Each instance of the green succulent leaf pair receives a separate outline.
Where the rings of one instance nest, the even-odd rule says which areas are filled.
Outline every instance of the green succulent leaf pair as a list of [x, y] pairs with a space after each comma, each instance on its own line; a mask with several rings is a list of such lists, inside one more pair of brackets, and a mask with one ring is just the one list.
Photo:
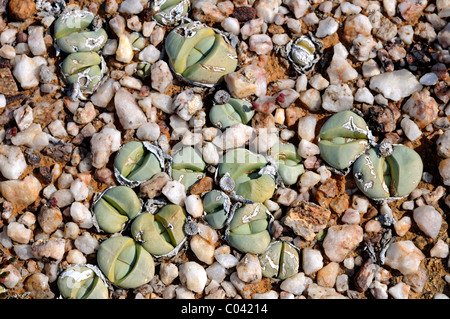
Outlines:
[[345, 170], [351, 166], [356, 160], [370, 145], [371, 134], [368, 125], [362, 117], [351, 111], [343, 111], [333, 115], [325, 122], [320, 131], [319, 136], [319, 146], [322, 158], [331, 166], [339, 170]]
[[231, 45], [227, 43], [222, 35], [215, 32], [213, 29], [198, 23], [183, 24], [178, 26], [170, 32], [166, 39], [165, 48], [169, 59], [169, 63], [175, 73], [179, 74], [190, 82], [202, 85], [214, 85], [223, 80], [224, 75], [234, 72], [237, 67], [237, 55], [236, 51]]
[[101, 243], [97, 252], [97, 262], [99, 267], [111, 283], [121, 288], [130, 289], [136, 288], [148, 282], [153, 278], [155, 271], [155, 267], [152, 255], [148, 252], [138, 243], [133, 238], [126, 236], [117, 236], [109, 238]]
[[204, 175], [204, 171], [206, 167], [206, 163], [204, 161], [200, 152], [194, 147], [188, 146], [189, 147], [184, 147], [177, 152], [175, 154], [172, 159], [172, 178], [181, 182], [185, 186], [186, 190], [190, 189], [192, 185], [199, 181]]
[[418, 185], [422, 177], [423, 169], [423, 163], [417, 152], [407, 146], [401, 145], [393, 145], [393, 150], [391, 155], [384, 157], [380, 155], [379, 147], [370, 149], [357, 159], [353, 167], [353, 171], [358, 188], [365, 194], [371, 198], [378, 199], [404, 197], [410, 194]]
[[123, 145], [123, 147], [118, 151], [114, 161], [114, 167], [125, 180], [140, 182], [145, 181], [151, 178], [156, 174], [162, 172], [162, 169], [160, 160], [156, 154], [146, 147], [144, 143], [137, 141], [132, 141]]
[[227, 103], [223, 104], [217, 104], [213, 106], [210, 110], [209, 115], [210, 120], [213, 125], [220, 129], [225, 129], [233, 125], [238, 123], [247, 124], [253, 117], [255, 112], [252, 108], [251, 103], [243, 100], [234, 98], [230, 98]]
[[59, 48], [64, 52], [68, 54], [63, 61], [61, 68], [64, 76], [68, 83], [79, 86], [80, 90], [84, 92], [91, 92], [97, 88], [101, 81], [103, 74], [101, 66], [102, 60], [99, 52], [106, 42], [108, 38], [106, 31], [102, 28], [95, 28], [96, 18], [94, 14], [88, 11], [82, 10], [74, 10], [60, 16], [56, 21], [54, 28], [54, 37]]
[[66, 269], [58, 276], [57, 283], [58, 288], [63, 298], [68, 299], [108, 299], [109, 295], [108, 288], [102, 278], [92, 269], [85, 265], [72, 265]]
[[387, 144], [371, 147], [373, 138], [367, 124], [363, 118], [351, 111], [344, 111], [335, 114], [329, 118], [321, 128], [319, 136], [319, 146], [322, 158], [331, 166], [341, 171], [348, 170], [353, 163], [353, 173], [357, 186], [364, 194], [370, 198], [379, 200], [406, 196], [416, 188], [422, 178], [423, 166], [421, 158], [414, 150], [402, 145], [388, 145], [388, 153], [385, 148]]
[[218, 173], [219, 177], [223, 177], [228, 173], [230, 177], [234, 180], [235, 186], [234, 190], [237, 195], [254, 202], [262, 203], [271, 198], [275, 190], [276, 185], [273, 176], [267, 173], [260, 174], [259, 171], [268, 165], [267, 161], [262, 155], [256, 154], [244, 148], [235, 148], [227, 151], [218, 167]]
[[129, 187], [121, 185], [112, 187], [106, 190], [96, 201], [93, 208], [95, 218], [100, 229], [107, 233], [116, 233], [122, 231], [128, 221], [137, 216], [141, 210], [141, 202], [134, 190]]
[[166, 255], [173, 251], [176, 247], [182, 243], [186, 237], [186, 234], [184, 228], [187, 220], [185, 211], [181, 206], [170, 204], [160, 209], [156, 214], [146, 212], [141, 214], [135, 219], [131, 225], [131, 231], [133, 238], [139, 242], [144, 247], [146, 251], [155, 256], [161, 256]]
[[268, 228], [269, 223], [267, 209], [262, 203], [255, 203], [253, 204], [247, 204], [237, 209], [232, 218], [228, 227], [228, 240], [231, 246], [244, 253], [248, 253], [259, 254], [266, 250], [271, 241], [271, 237]]
[[174, 25], [181, 21], [183, 18], [187, 16], [190, 6], [190, 0], [155, 0], [151, 2], [151, 6], [153, 14], [153, 19], [160, 24], [168, 26]]
[[280, 241], [276, 241], [271, 244], [263, 253], [259, 255], [259, 258], [262, 269], [262, 273], [264, 277], [281, 279], [282, 280], [286, 279], [290, 277], [298, 272], [299, 264], [299, 255], [297, 249], [292, 245], [286, 242]]
[[302, 159], [298, 154], [295, 146], [291, 143], [277, 143], [270, 149], [269, 154], [276, 162], [278, 166], [278, 172], [282, 180], [285, 185], [292, 185], [296, 183], [298, 179], [304, 172], [304, 167], [301, 163]]

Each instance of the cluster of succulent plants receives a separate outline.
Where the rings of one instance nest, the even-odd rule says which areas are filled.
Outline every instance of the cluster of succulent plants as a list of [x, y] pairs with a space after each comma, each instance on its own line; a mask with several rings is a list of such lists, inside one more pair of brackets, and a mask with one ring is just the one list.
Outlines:
[[61, 65], [61, 70], [64, 77], [67, 82], [72, 88], [75, 96], [82, 96], [86, 93], [93, 93], [100, 85], [105, 72], [104, 70], [102, 57], [100, 51], [106, 43], [108, 36], [106, 31], [101, 26], [101, 21], [96, 15], [89, 11], [83, 10], [73, 10], [63, 14], [56, 20], [54, 28], [54, 36], [58, 49], [67, 54]]
[[356, 184], [363, 194], [374, 200], [384, 200], [408, 196], [417, 186], [422, 178], [423, 166], [421, 157], [412, 149], [403, 145], [384, 142], [380, 144], [375, 144], [373, 136], [366, 122], [362, 117], [351, 111], [342, 111], [330, 117], [321, 128], [319, 136], [319, 146], [322, 158], [332, 167], [341, 172], [348, 173], [353, 165], [352, 169]]
[[[339, 244], [352, 236], [351, 250], [364, 241], [371, 262], [377, 262], [377, 283], [385, 284], [383, 264], [397, 270], [383, 259], [397, 229], [387, 229], [398, 216], [388, 217], [388, 202], [408, 197], [421, 183], [434, 178], [424, 167], [421, 156], [407, 143], [398, 144], [382, 141], [372, 134], [390, 132], [392, 140], [415, 142], [411, 135], [424, 134], [431, 140], [433, 127], [447, 129], [447, 122], [432, 122], [449, 111], [444, 106], [414, 105], [415, 111], [403, 111], [403, 119], [392, 110], [392, 130], [384, 129], [384, 119], [374, 108], [395, 109], [391, 102], [411, 96], [404, 108], [420, 100], [423, 86], [430, 86], [432, 95], [438, 95], [444, 82], [444, 72], [438, 67], [422, 77], [419, 83], [404, 64], [413, 58], [399, 30], [389, 45], [383, 47], [381, 18], [391, 1], [371, 5], [296, 0], [220, 1], [196, 0], [108, 1], [79, 10], [81, 5], [55, 0], [54, 22], [47, 14], [42, 35], [45, 52], [38, 54], [31, 50], [36, 65], [46, 60], [36, 79], [45, 85], [40, 93], [55, 93], [65, 114], [46, 109], [43, 116], [27, 105], [15, 110], [5, 110], [12, 98], [0, 99], [0, 114], [5, 123], [8, 116], [16, 121], [11, 130], [0, 128], [0, 140], [8, 146], [26, 135], [27, 125], [49, 115], [53, 118], [39, 123], [39, 138], [16, 145], [27, 150], [25, 162], [40, 168], [29, 175], [39, 174], [38, 190], [26, 208], [36, 213], [38, 203], [55, 210], [47, 214], [44, 208], [36, 214], [43, 233], [33, 229], [35, 222], [20, 221], [9, 210], [10, 199], [2, 187], [3, 220], [8, 220], [8, 228], [2, 228], [1, 244], [9, 239], [19, 255], [28, 243], [28, 254], [39, 254], [40, 238], [60, 239], [61, 257], [51, 265], [45, 256], [37, 266], [55, 277], [60, 297], [70, 299], [106, 299], [126, 289], [136, 289], [152, 282], [160, 264], [181, 262], [179, 282], [192, 292], [212, 293], [216, 281], [204, 281], [211, 286], [198, 290], [189, 288], [181, 274], [188, 248], [202, 262], [209, 265], [218, 262], [233, 284], [232, 270], [222, 265], [219, 254], [230, 248], [238, 279], [251, 284], [239, 272], [246, 263], [244, 255], [259, 261], [260, 275], [273, 284], [288, 279], [303, 270], [308, 284], [326, 276], [337, 278], [338, 274], [323, 274], [322, 256], [326, 256], [327, 270], [343, 261], [346, 276], [362, 267], [353, 283], [365, 276], [363, 260], [337, 258], [330, 250], [345, 251]], [[27, 58], [23, 44], [34, 47], [33, 28], [17, 32], [18, 52], [23, 51], [9, 67], [24, 90], [28, 86], [15, 74], [25, 73], [16, 60]], [[423, 188], [417, 191], [429, 197], [414, 194], [401, 208], [412, 211], [415, 205], [430, 208], [446, 193]], [[322, 265], [310, 273], [300, 262], [300, 250], [323, 247], [314, 260]], [[385, 88], [379, 79], [386, 74], [403, 79], [413, 87]], [[46, 50], [52, 39], [62, 79], [50, 78], [53, 60]], [[440, 4], [427, 6], [427, 24], [436, 28], [443, 20], [433, 13]], [[0, 64], [11, 54], [7, 30], [2, 35]], [[3, 259], [0, 253], [0, 282], [11, 273], [3, 269], [15, 262], [15, 258]], [[336, 280], [328, 288], [353, 298], [355, 293]], [[46, 171], [48, 162], [34, 159], [41, 152], [57, 161], [51, 173]], [[355, 17], [364, 18], [360, 24], [370, 25], [367, 36], [358, 28], [347, 23]], [[332, 173], [351, 176], [351, 189], [345, 189]], [[76, 238], [89, 234], [90, 226], [97, 230], [90, 243], [75, 243]], [[422, 41], [428, 30], [419, 24], [409, 32]], [[218, 236], [223, 248], [202, 236], [206, 228], [212, 237]], [[20, 231], [31, 233], [21, 247], [17, 246]], [[335, 113], [327, 118], [317, 134], [316, 124], [323, 120], [324, 113]], [[428, 235], [426, 227], [422, 228], [414, 210], [412, 217], [420, 229]], [[328, 73], [308, 75], [319, 63], [321, 71]], [[375, 283], [365, 289], [381, 296]], [[73, 228], [58, 234], [69, 219]], [[382, 207], [378, 216], [371, 220], [377, 210], [369, 200]], [[264, 129], [272, 129], [281, 135], [273, 138]], [[56, 81], [69, 96], [61, 98]], [[291, 295], [300, 298], [314, 292], [305, 291]], [[405, 125], [418, 123], [422, 116], [423, 124], [407, 129]], [[372, 246], [381, 235], [380, 251]], [[74, 146], [67, 157], [62, 146]], [[362, 65], [363, 76], [359, 77], [355, 65]], [[0, 284], [0, 300], [8, 291]], [[333, 45], [334, 53], [330, 63], [327, 55]], [[49, 147], [33, 147], [38, 140]], [[337, 240], [335, 247], [329, 247], [332, 238]], [[345, 43], [334, 44], [343, 35]], [[290, 70], [280, 78], [278, 71]], [[335, 33], [340, 24], [344, 32]], [[70, 175], [78, 180], [69, 183]], [[402, 130], [395, 131], [398, 121]], [[406, 0], [398, 9], [412, 1]]]

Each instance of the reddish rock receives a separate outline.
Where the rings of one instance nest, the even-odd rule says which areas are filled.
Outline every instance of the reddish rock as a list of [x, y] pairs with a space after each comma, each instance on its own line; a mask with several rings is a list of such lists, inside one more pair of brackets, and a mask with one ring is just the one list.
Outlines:
[[302, 201], [295, 204], [288, 210], [284, 221], [284, 225], [291, 228], [295, 234], [300, 236], [308, 241], [313, 240], [316, 235], [326, 227], [331, 215], [331, 211], [311, 202]]
[[36, 3], [32, 0], [10, 0], [9, 3], [9, 11], [12, 16], [18, 19], [23, 21], [30, 17], [34, 14], [36, 7]]
[[211, 191], [213, 188], [214, 181], [213, 180], [211, 177], [204, 177], [192, 186], [190, 190], [190, 194], [193, 195], [201, 195], [206, 192]]
[[256, 18], [256, 9], [251, 7], [241, 6], [243, 7], [235, 7], [233, 12], [232, 17], [236, 18], [239, 22], [244, 22], [249, 21]]
[[167, 183], [170, 179], [169, 175], [165, 172], [161, 172], [153, 176], [150, 180], [146, 181], [140, 185], [140, 192], [141, 196], [143, 196], [147, 198], [153, 198], [160, 195], [162, 192], [162, 190]]
[[438, 105], [434, 98], [430, 94], [428, 90], [424, 89], [424, 90], [417, 92], [413, 93], [411, 97], [407, 100], [403, 106], [403, 111], [409, 115], [416, 123], [421, 129], [432, 122], [437, 119], [439, 111]]

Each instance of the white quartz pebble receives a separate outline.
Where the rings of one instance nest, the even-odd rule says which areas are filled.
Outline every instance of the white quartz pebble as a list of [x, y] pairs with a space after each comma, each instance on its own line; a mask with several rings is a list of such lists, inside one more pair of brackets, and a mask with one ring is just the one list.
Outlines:
[[192, 291], [197, 293], [202, 292], [206, 285], [207, 281], [207, 275], [205, 269], [201, 265], [196, 262], [191, 261], [181, 264], [179, 267], [179, 274], [180, 282], [188, 289]]
[[421, 250], [416, 247], [412, 241], [408, 240], [398, 241], [391, 244], [386, 251], [386, 255], [385, 264], [392, 268], [399, 270], [403, 275], [413, 274], [419, 270], [419, 266], [421, 262], [425, 257]]
[[28, 43], [30, 50], [31, 51], [33, 55], [38, 56], [45, 55], [47, 49], [46, 48], [44, 37], [44, 27], [42, 26], [30, 26], [28, 29]]
[[163, 60], [159, 60], [151, 66], [151, 87], [161, 93], [165, 93], [172, 84], [173, 76], [167, 63]]
[[246, 253], [239, 262], [236, 267], [237, 274], [240, 280], [249, 283], [256, 283], [262, 280], [262, 270], [261, 265], [259, 259], [256, 255], [250, 253]]
[[144, 61], [142, 62], [152, 63], [156, 62], [160, 58], [161, 52], [154, 46], [150, 44], [142, 50], [140, 51], [139, 56], [139, 60]]
[[406, 117], [402, 119], [400, 123], [403, 131], [406, 136], [410, 141], [414, 141], [418, 139], [422, 136], [422, 132], [416, 123], [410, 119]]
[[26, 164], [25, 158], [20, 148], [16, 146], [4, 145], [0, 145], [0, 171], [4, 178], [9, 179], [17, 179], [20, 177], [27, 167], [27, 162]]
[[298, 124], [298, 134], [301, 139], [304, 140], [311, 142], [315, 137], [315, 130], [317, 122], [316, 118], [313, 114], [309, 114], [299, 119]]
[[110, 127], [105, 126], [100, 132], [94, 134], [91, 139], [91, 147], [92, 165], [96, 168], [101, 168], [107, 164], [109, 160], [111, 154], [119, 149], [121, 144], [121, 133], [117, 129]]
[[235, 18], [231, 17], [226, 17], [221, 23], [222, 28], [226, 31], [235, 35], [239, 35], [240, 29], [239, 21]]
[[99, 87], [91, 97], [91, 101], [95, 106], [102, 107], [106, 107], [113, 98], [115, 93], [115, 89], [119, 88], [118, 84], [114, 79], [110, 78]]
[[339, 23], [331, 17], [327, 17], [319, 22], [319, 25], [316, 32], [316, 37], [321, 38], [334, 34], [338, 29], [339, 25]]
[[32, 230], [27, 228], [25, 225], [18, 222], [10, 222], [7, 227], [7, 234], [9, 238], [15, 242], [22, 244], [28, 244], [30, 241], [32, 237]]
[[195, 195], [194, 194], [187, 196], [184, 200], [186, 212], [195, 218], [201, 217], [203, 213], [203, 203], [199, 195]]
[[447, 258], [449, 254], [449, 247], [442, 239], [438, 239], [438, 240], [431, 250], [430, 251], [430, 256], [433, 257], [443, 258]]
[[273, 44], [271, 39], [268, 35], [264, 34], [256, 34], [249, 37], [249, 49], [259, 55], [263, 55], [268, 53], [269, 52], [273, 49]]
[[87, 255], [91, 254], [97, 251], [99, 244], [98, 240], [92, 236], [89, 232], [83, 232], [82, 234], [75, 239], [74, 243], [75, 247]]
[[309, 277], [305, 276], [305, 272], [299, 272], [288, 278], [282, 281], [280, 287], [283, 290], [291, 293], [298, 296], [302, 295], [305, 290], [307, 287], [312, 281]]
[[183, 207], [186, 196], [186, 191], [185, 186], [181, 183], [177, 181], [168, 181], [162, 190], [163, 195], [166, 196], [167, 199], [174, 204], [179, 205]]
[[80, 250], [76, 249], [72, 249], [67, 253], [66, 260], [69, 264], [86, 264], [87, 260], [83, 253]]
[[414, 220], [420, 229], [427, 235], [434, 239], [436, 238], [439, 233], [442, 223], [442, 216], [433, 206], [429, 205], [426, 205], [415, 208], [413, 212], [413, 216]]
[[310, 142], [307, 140], [306, 139], [302, 139], [298, 146], [298, 150], [297, 151], [299, 155], [303, 158], [307, 158], [311, 156], [318, 155], [320, 152], [320, 150], [317, 144]]
[[370, 83], [369, 87], [373, 90], [382, 94], [386, 98], [394, 101], [398, 101], [401, 99], [409, 96], [415, 92], [422, 90], [422, 85], [418, 82], [416, 78], [411, 72], [406, 69], [401, 69], [391, 72], [387, 72], [374, 76], [370, 79]]
[[72, 182], [70, 186], [70, 190], [72, 193], [75, 201], [81, 201], [86, 200], [89, 194], [89, 190], [87, 185], [79, 178], [77, 178]]
[[41, 66], [47, 64], [46, 60], [43, 57], [39, 56], [31, 58], [24, 54], [20, 54], [22, 55], [17, 55], [14, 59], [14, 64], [13, 74], [15, 78], [20, 84], [23, 89], [30, 89], [35, 87], [39, 85], [40, 78], [39, 74]]
[[320, 251], [316, 249], [308, 248], [304, 248], [302, 251], [302, 268], [305, 274], [309, 275], [314, 273], [323, 267], [323, 257]]
[[142, 125], [137, 129], [136, 134], [136, 135], [140, 140], [145, 141], [155, 141], [159, 138], [160, 134], [160, 128], [158, 124], [150, 122], [147, 122]]
[[395, 285], [391, 287], [388, 289], [388, 293], [395, 299], [408, 299], [408, 297], [410, 290], [410, 286], [404, 283], [405, 282], [400, 282]]
[[178, 276], [179, 273], [178, 268], [174, 263], [166, 262], [168, 263], [161, 263], [160, 267], [160, 271], [159, 273], [161, 281], [167, 286], [171, 284]]
[[348, 253], [357, 247], [363, 239], [363, 230], [361, 226], [357, 225], [335, 225], [328, 228], [327, 234], [323, 242], [324, 251], [327, 256], [331, 261], [340, 262], [344, 260]]
[[135, 98], [128, 90], [124, 88], [120, 88], [116, 93], [114, 98], [115, 110], [121, 124], [124, 129], [136, 129], [143, 124], [147, 122], [146, 116], [142, 110], [138, 105]]
[[190, 248], [195, 255], [198, 259], [199, 260], [209, 265], [211, 265], [214, 261], [215, 246], [206, 240], [201, 236], [197, 234], [191, 237], [190, 242]]
[[70, 209], [70, 217], [71, 215], [73, 221], [78, 224], [80, 228], [88, 229], [92, 227], [93, 225], [93, 220], [92, 215], [87, 207], [80, 202], [75, 202], [71, 204]]

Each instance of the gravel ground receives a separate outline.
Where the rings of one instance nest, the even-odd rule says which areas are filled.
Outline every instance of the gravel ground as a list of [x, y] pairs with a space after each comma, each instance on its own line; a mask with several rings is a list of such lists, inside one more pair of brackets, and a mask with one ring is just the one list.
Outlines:
[[[303, 0], [192, 0], [184, 21], [168, 26], [156, 22], [151, 0], [68, 1], [58, 0], [0, 0], [0, 298], [49, 299], [64, 297], [58, 285], [65, 270], [75, 265], [90, 265], [107, 285], [109, 299], [314, 299], [337, 298], [364, 299], [448, 299], [450, 277], [448, 223], [450, 173], [449, 88], [450, 2], [446, 0], [363, 0], [341, 1]], [[290, 143], [304, 171], [291, 183], [281, 180], [274, 164], [266, 165], [276, 189], [261, 191], [269, 220], [261, 238], [292, 248], [292, 261], [283, 256], [281, 271], [268, 276], [263, 251], [252, 251], [263, 241], [246, 238], [250, 251], [230, 241], [229, 225], [215, 228], [207, 222], [203, 199], [210, 190], [226, 191], [233, 205], [252, 204], [223, 186], [217, 175], [223, 155], [240, 146], [265, 156], [279, 143]], [[186, 219], [181, 229], [184, 239], [170, 254], [152, 254], [154, 273], [137, 286], [125, 287], [115, 284], [98, 259], [99, 247], [110, 238], [132, 236], [132, 216], [119, 231], [105, 232], [96, 217], [93, 207], [104, 190], [125, 184], [131, 187], [145, 205], [140, 214], [170, 205], [180, 206]], [[424, 167], [408, 166], [409, 175], [420, 174], [415, 187], [405, 197], [376, 200], [359, 189], [352, 171], [335, 170], [322, 158], [319, 135], [322, 126], [333, 115], [350, 110], [364, 118], [373, 138], [372, 145], [387, 143], [404, 145], [418, 153]], [[171, 64], [166, 38], [178, 24], [195, 20], [215, 29], [236, 52], [235, 67], [213, 87], [183, 78]], [[92, 12], [108, 35], [100, 53], [103, 63], [100, 83], [91, 91], [80, 92], [61, 72], [67, 54], [55, 40], [57, 18], [70, 11], [81, 9]], [[130, 141], [147, 142], [158, 149], [165, 165], [161, 173], [142, 183], [127, 184], [114, 167], [116, 154]], [[225, 128], [212, 121], [211, 109], [232, 97], [247, 102], [252, 113], [249, 119]], [[174, 154], [184, 147], [196, 147], [202, 163], [199, 181], [187, 188], [177, 176]], [[306, 36], [314, 47], [305, 66], [297, 65], [289, 51], [301, 36]], [[404, 185], [412, 185], [414, 180], [403, 180]], [[220, 122], [226, 116], [219, 112]]]

